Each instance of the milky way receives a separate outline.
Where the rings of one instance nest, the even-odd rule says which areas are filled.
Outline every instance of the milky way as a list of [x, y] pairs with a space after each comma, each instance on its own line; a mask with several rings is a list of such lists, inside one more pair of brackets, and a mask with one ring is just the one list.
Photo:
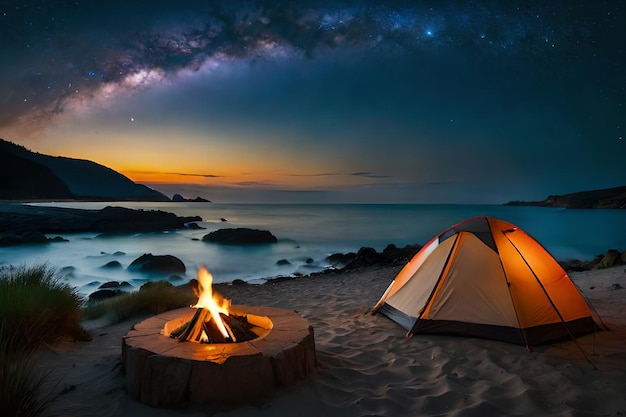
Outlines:
[[0, 78], [1, 100], [0, 127], [22, 120], [34, 125], [64, 111], [72, 100], [84, 101], [114, 95], [118, 89], [141, 88], [173, 78], [183, 71], [199, 71], [208, 64], [235, 60], [250, 62], [261, 59], [293, 60], [358, 59], [366, 54], [415, 55], [441, 50], [470, 50], [486, 59], [516, 58], [542, 60], [545, 55], [560, 54], [563, 71], [594, 59], [606, 65], [606, 76], [616, 79], [616, 94], [624, 94], [623, 24], [617, 21], [624, 12], [622, 2], [527, 1], [523, 2], [480, 1], [438, 2], [289, 2], [273, 1], [175, 2], [168, 6], [150, 1], [102, 1], [56, 1], [4, 2], [0, 7], [0, 37], [2, 41]]
[[212, 188], [210, 193], [238, 191], [249, 201], [253, 191], [278, 192], [262, 198], [270, 202], [301, 190], [321, 192], [330, 201], [497, 202], [512, 199], [540, 199], [549, 194], [623, 185], [624, 123], [626, 115], [625, 1], [571, 0], [359, 1], [268, 1], [35, 0], [3, 1], [0, 5], [0, 136], [41, 152], [94, 160], [157, 188], [170, 183]]

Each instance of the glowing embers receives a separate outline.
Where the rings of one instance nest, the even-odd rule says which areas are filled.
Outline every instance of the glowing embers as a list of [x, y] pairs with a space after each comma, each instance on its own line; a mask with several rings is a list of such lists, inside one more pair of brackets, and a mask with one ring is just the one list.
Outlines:
[[203, 266], [199, 271], [197, 280], [192, 280], [191, 285], [199, 301], [193, 306], [196, 310], [191, 319], [169, 321], [164, 328], [164, 334], [180, 341], [191, 341], [205, 343], [238, 343], [254, 339], [265, 334], [272, 329], [272, 322], [266, 317], [251, 315], [243, 313], [236, 313], [230, 310], [231, 304], [229, 300], [223, 298], [212, 290], [212, 276]]

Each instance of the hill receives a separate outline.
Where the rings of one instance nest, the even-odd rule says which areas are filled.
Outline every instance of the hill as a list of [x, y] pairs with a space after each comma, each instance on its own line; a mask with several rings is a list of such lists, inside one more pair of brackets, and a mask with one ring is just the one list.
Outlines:
[[109, 168], [91, 161], [64, 157], [56, 157], [32, 152], [23, 147], [7, 141], [0, 139], [0, 199], [11, 200], [58, 199], [116, 201], [171, 201], [167, 196], [144, 185], [138, 184], [121, 174]]
[[554, 195], [548, 196], [545, 200], [532, 202], [516, 201], [510, 201], [504, 205], [512, 205], [539, 206], [552, 207], [573, 208], [586, 209], [590, 208], [613, 209], [626, 209], [626, 186], [603, 189], [586, 191], [560, 195]]

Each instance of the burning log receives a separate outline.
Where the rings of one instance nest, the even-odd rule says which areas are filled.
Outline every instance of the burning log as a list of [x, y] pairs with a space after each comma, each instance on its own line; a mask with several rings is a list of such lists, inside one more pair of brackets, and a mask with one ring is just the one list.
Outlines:
[[171, 332], [169, 336], [180, 341], [192, 341], [206, 343], [236, 343], [254, 339], [259, 336], [251, 330], [251, 326], [248, 322], [246, 316], [228, 315], [220, 312], [219, 317], [227, 331], [229, 337], [224, 337], [210, 311], [204, 308], [198, 308], [191, 319]]
[[224, 323], [229, 334], [231, 338], [234, 342], [238, 342], [250, 340], [259, 337], [249, 328], [251, 327], [247, 320], [247, 316], [235, 316], [227, 315], [220, 313], [221, 318]]
[[206, 336], [206, 341], [201, 341], [208, 343], [227, 343], [232, 341], [227, 339], [222, 335], [214, 320], [211, 317], [211, 319], [202, 323], [202, 327]]
[[175, 338], [181, 340], [187, 340], [189, 337], [190, 332], [191, 332], [198, 320], [200, 315], [202, 314], [204, 309], [200, 308], [195, 310], [196, 311], [192, 319], [174, 330], [170, 334], [170, 338]]

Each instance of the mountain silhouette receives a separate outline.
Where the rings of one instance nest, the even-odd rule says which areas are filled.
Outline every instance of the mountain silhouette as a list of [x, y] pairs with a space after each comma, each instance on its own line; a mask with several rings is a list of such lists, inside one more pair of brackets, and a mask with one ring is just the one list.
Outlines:
[[58, 156], [51, 156], [33, 152], [22, 146], [0, 139], [0, 200], [66, 199], [100, 201], [171, 201], [167, 196], [142, 184], [137, 184], [122, 174], [104, 166], [91, 161]]

